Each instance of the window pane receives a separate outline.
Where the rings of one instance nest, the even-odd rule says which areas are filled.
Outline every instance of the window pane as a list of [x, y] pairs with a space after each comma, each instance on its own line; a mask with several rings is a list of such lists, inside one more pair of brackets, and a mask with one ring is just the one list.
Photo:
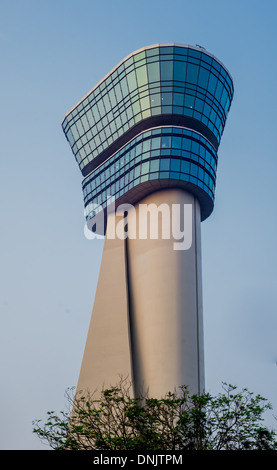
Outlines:
[[160, 106], [161, 104], [161, 94], [159, 93], [155, 94], [151, 94], [151, 107]]
[[180, 168], [180, 160], [174, 159], [172, 159], [171, 162], [171, 168], [169, 168], [173, 171], [179, 172]]
[[198, 166], [192, 163], [191, 162], [190, 173], [191, 175], [196, 176], [197, 176], [198, 172]]
[[136, 101], [132, 106], [134, 115], [135, 115], [140, 112], [140, 105], [139, 101]]
[[108, 95], [105, 95], [103, 99], [103, 101], [105, 108], [106, 112], [109, 112], [111, 109], [110, 101], [109, 100]]
[[136, 167], [135, 170], [134, 174], [134, 178], [138, 178], [136, 177], [140, 176], [140, 165]]
[[151, 160], [150, 165], [150, 170], [151, 172], [158, 171], [159, 169], [159, 165], [160, 161], [157, 159], [153, 160]]
[[109, 92], [109, 96], [111, 103], [112, 107], [116, 106], [116, 98], [114, 93], [114, 89], [111, 89]]
[[126, 77], [122, 77], [124, 78], [122, 79], [120, 85], [121, 83], [121, 87], [122, 91], [124, 97], [128, 95], [128, 90]]
[[160, 63], [161, 71], [161, 80], [173, 80], [173, 61], [164, 61]]
[[77, 121], [76, 124], [76, 126], [80, 136], [84, 134], [84, 130], [82, 125], [80, 121]]
[[172, 93], [162, 93], [162, 104], [163, 106], [168, 105], [172, 105]]
[[199, 143], [194, 141], [192, 141], [192, 146], [191, 148], [192, 152], [196, 154], [197, 155], [199, 155]]
[[142, 165], [141, 170], [141, 174], [143, 175], [149, 172], [149, 160], [148, 162], [144, 162]]
[[150, 108], [150, 103], [149, 96], [146, 97], [140, 100], [142, 110], [145, 110]]
[[199, 66], [198, 66], [194, 64], [188, 63], [187, 68], [187, 72], [186, 81], [190, 83], [197, 83], [198, 76], [199, 70]]
[[195, 97], [190, 95], [186, 95], [185, 98], [185, 104], [184, 102], [185, 107], [193, 109], [194, 107], [194, 105]]
[[159, 49], [157, 48], [152, 48], [147, 50], [146, 51], [146, 56], [149, 57], [153, 56], [158, 55], [159, 51]]
[[179, 106], [183, 106], [184, 102], [184, 94], [178, 93], [173, 93], [173, 105]]
[[151, 148], [152, 150], [157, 149], [159, 149], [161, 146], [161, 138], [159, 137], [154, 137], [156, 138], [152, 138], [151, 143]]
[[169, 170], [170, 164], [170, 160], [168, 159], [161, 159], [160, 164], [160, 171], [165, 171]]
[[143, 51], [139, 53], [134, 56], [134, 61], [137, 62], [145, 58], [145, 51]]
[[188, 139], [186, 138], [182, 140], [182, 149], [189, 151], [190, 151], [191, 147], [191, 141]]
[[186, 65], [188, 65], [184, 62], [175, 61], [174, 64], [174, 80], [183, 81], [184, 83], [186, 76]]
[[127, 75], [127, 80], [128, 82], [129, 92], [135, 91], [134, 90], [137, 88], [136, 77], [134, 70]]
[[190, 163], [187, 161], [181, 161], [181, 172], [185, 173], [189, 173]]
[[195, 101], [195, 110], [199, 111], [201, 114], [203, 109], [204, 103], [204, 102], [198, 98], [196, 98]]
[[206, 90], [208, 82], [209, 76], [209, 71], [202, 67], [201, 66], [199, 72], [198, 85]]
[[149, 83], [153, 82], [160, 81], [160, 77], [159, 62], [155, 62], [147, 64], [148, 77]]
[[221, 81], [218, 81], [216, 89], [215, 96], [217, 100], [220, 100], [222, 94], [223, 88], [223, 83], [222, 85]]
[[145, 152], [149, 151], [150, 150], [150, 146], [151, 140], [149, 139], [145, 140], [144, 140], [142, 144], [142, 151]]
[[147, 71], [146, 66], [143, 66], [136, 69], [136, 73], [137, 79], [138, 87], [140, 87], [146, 84], [147, 84]]
[[75, 141], [78, 139], [79, 139], [79, 133], [78, 133], [76, 125], [75, 124], [71, 127], [71, 131]]
[[172, 147], [174, 148], [181, 149], [182, 145], [182, 138], [180, 137], [173, 136], [172, 139]]
[[217, 78], [211, 73], [210, 74], [208, 88], [209, 92], [212, 94], [214, 94], [217, 82]]
[[163, 136], [162, 138], [161, 147], [164, 148], [170, 148], [171, 146], [171, 137], [169, 136]]

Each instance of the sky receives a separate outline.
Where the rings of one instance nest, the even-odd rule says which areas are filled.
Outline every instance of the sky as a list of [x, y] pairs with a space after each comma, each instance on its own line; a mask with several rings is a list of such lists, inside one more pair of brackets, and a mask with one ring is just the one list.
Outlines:
[[135, 1], [81, 0], [0, 0], [0, 40], [1, 56], [0, 71], [0, 135], [1, 139], [0, 204], [1, 225], [0, 264], [0, 450], [38, 450], [46, 448], [32, 431], [32, 420], [45, 419], [47, 411], [65, 409], [65, 390], [77, 384], [93, 303], [101, 260], [103, 240], [87, 240], [84, 234], [85, 223], [81, 185], [82, 176], [60, 126], [64, 115], [115, 66], [130, 53], [147, 45], [170, 42], [202, 46], [224, 63], [233, 77], [235, 94], [219, 150], [215, 208], [210, 218], [202, 223], [202, 254], [206, 391], [215, 394], [221, 392], [223, 381], [262, 395], [272, 403], [273, 410], [266, 418], [266, 424], [277, 427], [277, 376], [277, 314], [276, 187], [277, 165], [276, 151], [277, 67], [276, 55], [277, 35], [276, 22], [277, 0], [170, 0]]

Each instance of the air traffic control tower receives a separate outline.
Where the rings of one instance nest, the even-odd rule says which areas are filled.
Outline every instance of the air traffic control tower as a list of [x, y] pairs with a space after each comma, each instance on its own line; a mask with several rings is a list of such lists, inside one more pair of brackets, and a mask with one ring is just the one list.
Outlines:
[[[132, 53], [121, 62], [70, 111], [65, 116], [62, 127], [84, 178], [82, 184], [87, 225], [93, 232], [105, 234], [105, 239], [97, 290], [78, 383], [77, 390], [93, 390], [116, 384], [121, 376], [129, 376], [133, 383], [134, 393], [139, 393], [143, 387], [148, 390], [150, 396], [160, 396], [180, 385], [188, 385], [193, 393], [202, 393], [204, 389], [204, 356], [201, 266], [201, 223], [213, 212], [219, 144], [233, 96], [232, 78], [224, 65], [202, 47], [169, 43], [149, 46]], [[187, 232], [185, 246], [176, 245], [176, 240], [171, 231], [164, 236], [163, 227], [170, 222], [176, 206], [182, 215], [183, 233]], [[148, 215], [155, 219], [156, 235], [151, 237]], [[93, 259], [88, 250], [86, 261], [93, 267]], [[141, 218], [140, 208], [147, 210], [147, 217]]]

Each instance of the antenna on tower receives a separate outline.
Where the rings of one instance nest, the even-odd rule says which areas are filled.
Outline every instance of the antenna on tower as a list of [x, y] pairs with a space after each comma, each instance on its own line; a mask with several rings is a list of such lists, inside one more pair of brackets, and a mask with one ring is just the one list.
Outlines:
[[204, 47], [198, 44], [196, 44], [196, 47], [198, 47], [203, 50], [206, 50]]

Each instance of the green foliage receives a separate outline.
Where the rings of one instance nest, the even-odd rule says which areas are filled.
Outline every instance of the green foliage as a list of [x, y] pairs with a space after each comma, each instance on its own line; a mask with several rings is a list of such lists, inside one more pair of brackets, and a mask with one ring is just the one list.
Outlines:
[[67, 391], [69, 410], [58, 415], [51, 411], [45, 424], [41, 426], [41, 420], [34, 421], [34, 433], [54, 449], [59, 450], [134, 450], [138, 451], [173, 450], [277, 450], [276, 432], [262, 425], [262, 414], [272, 407], [261, 395], [255, 396], [245, 388], [239, 392], [235, 386], [223, 384], [223, 392], [214, 398], [208, 393], [200, 395], [190, 395], [187, 387], [183, 386], [178, 392], [168, 393], [161, 399], [152, 398], [145, 395], [133, 398], [131, 384], [122, 379], [117, 386], [102, 390], [100, 394], [81, 393], [74, 397], [71, 390]]

